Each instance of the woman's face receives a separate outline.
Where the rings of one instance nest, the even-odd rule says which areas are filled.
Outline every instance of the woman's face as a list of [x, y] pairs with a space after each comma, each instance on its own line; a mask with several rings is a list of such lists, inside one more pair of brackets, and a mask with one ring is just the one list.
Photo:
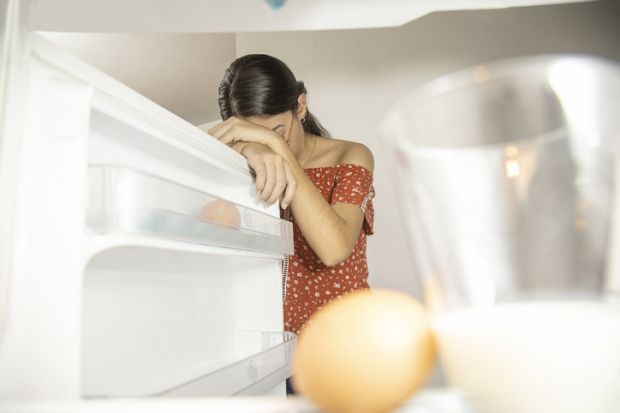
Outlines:
[[298, 157], [301, 153], [304, 147], [304, 133], [303, 126], [301, 122], [292, 110], [279, 114], [266, 117], [248, 117], [246, 120], [261, 126], [272, 130], [282, 137], [282, 138], [288, 145], [295, 157]]

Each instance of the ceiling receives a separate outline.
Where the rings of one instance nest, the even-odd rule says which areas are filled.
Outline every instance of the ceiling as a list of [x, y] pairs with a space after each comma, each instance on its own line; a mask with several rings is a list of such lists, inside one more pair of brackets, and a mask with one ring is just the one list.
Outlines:
[[74, 32], [116, 32], [120, 33], [135, 32], [162, 32], [177, 33], [184, 32], [221, 33], [310, 30], [322, 30], [387, 27], [398, 26], [435, 11], [451, 10], [486, 9], [573, 2], [587, 0], [182, 0], [31, 0], [31, 28], [35, 30]]
[[[486, 8], [579, 1], [575, 0], [407, 0], [286, 0], [281, 8], [269, 7], [281, 0], [227, 0], [223, 3], [212, 0], [185, 0], [183, 7], [175, 0], [38, 0], [32, 4], [31, 16], [33, 28], [47, 30], [65, 30], [77, 32], [43, 32], [52, 41], [193, 124], [199, 125], [220, 118], [217, 103], [217, 89], [224, 70], [236, 56], [236, 32], [259, 30], [277, 31], [287, 30], [365, 27], [400, 24], [438, 9]], [[94, 31], [109, 33], [89, 33]]]

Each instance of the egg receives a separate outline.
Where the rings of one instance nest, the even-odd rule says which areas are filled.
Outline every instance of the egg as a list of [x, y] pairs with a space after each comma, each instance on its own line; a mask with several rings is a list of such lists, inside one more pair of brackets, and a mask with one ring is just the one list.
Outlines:
[[426, 308], [428, 308], [430, 312], [435, 313], [441, 312], [445, 307], [445, 295], [443, 287], [438, 277], [430, 276], [424, 280], [423, 285], [423, 297]]
[[312, 315], [299, 335], [293, 358], [293, 387], [297, 392], [328, 412], [337, 413], [382, 413], [392, 411], [413, 395], [426, 381], [434, 365], [436, 350], [426, 310], [416, 299], [404, 293], [386, 289], [374, 289], [352, 292], [334, 300]]
[[223, 199], [218, 199], [208, 203], [202, 208], [200, 215], [202, 220], [237, 229], [240, 229], [241, 217], [238, 208], [232, 203]]

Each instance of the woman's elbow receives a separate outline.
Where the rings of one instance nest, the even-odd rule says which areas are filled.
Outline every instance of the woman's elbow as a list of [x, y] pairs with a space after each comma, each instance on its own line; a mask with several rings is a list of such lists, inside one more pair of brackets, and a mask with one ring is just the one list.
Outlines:
[[323, 254], [319, 255], [319, 258], [325, 266], [332, 267], [337, 265], [343, 262], [350, 257], [353, 251], [353, 247], [346, 245], [342, 245], [342, 246], [331, 248], [323, 252]]

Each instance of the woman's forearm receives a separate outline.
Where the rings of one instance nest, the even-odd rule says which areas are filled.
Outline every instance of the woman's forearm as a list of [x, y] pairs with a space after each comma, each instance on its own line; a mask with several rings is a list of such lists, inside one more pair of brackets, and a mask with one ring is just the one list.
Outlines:
[[[362, 211], [355, 211], [352, 218], [349, 213], [346, 217], [341, 216], [327, 201], [307, 175], [284, 141], [278, 140], [271, 140], [268, 146], [270, 150], [281, 156], [288, 164], [297, 182], [297, 189], [291, 202], [290, 207], [297, 223], [304, 237], [322, 262], [330, 267], [346, 259], [351, 253], [357, 240], [363, 218]], [[264, 144], [236, 142], [233, 147], [245, 156], [249, 156], [256, 151]]]
[[285, 157], [298, 183], [298, 187], [290, 206], [296, 222], [309, 245], [325, 265], [332, 266], [337, 264], [344, 260], [351, 254], [358, 237], [363, 215], [360, 210], [361, 219], [347, 220], [336, 212], [323, 196], [294, 157], [291, 154]]

